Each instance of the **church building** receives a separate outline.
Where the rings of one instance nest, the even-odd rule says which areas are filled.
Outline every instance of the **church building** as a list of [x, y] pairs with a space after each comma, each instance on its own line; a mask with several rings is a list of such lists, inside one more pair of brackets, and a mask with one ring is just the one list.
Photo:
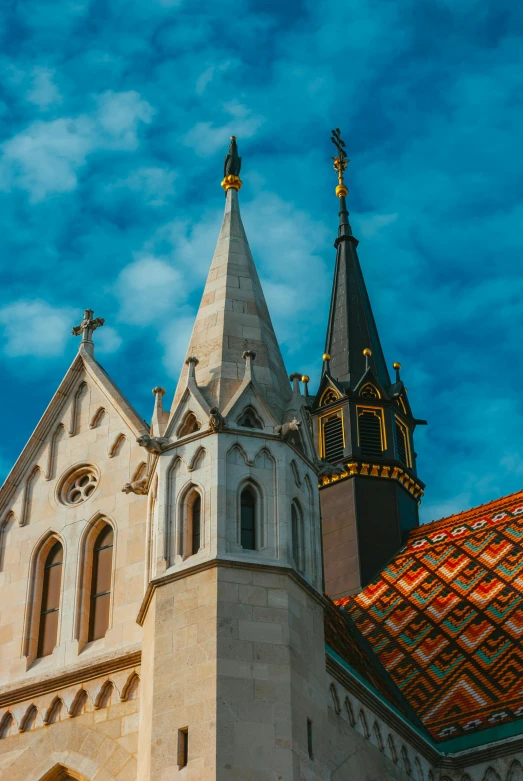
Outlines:
[[129, 403], [95, 357], [96, 330], [105, 323], [88, 308], [73, 333], [80, 341], [77, 355], [0, 490], [0, 781], [465, 781], [523, 781], [523, 491], [420, 527], [418, 511], [425, 487], [416, 470], [415, 427], [426, 424], [412, 410], [398, 363], [389, 374], [350, 225], [344, 176], [348, 161], [338, 129], [334, 132], [339, 222], [332, 252], [333, 285], [319, 389], [313, 394], [307, 377], [285, 367], [240, 214], [241, 159], [233, 136], [224, 165], [225, 214], [176, 390], [155, 387], [152, 416], [147, 422]]

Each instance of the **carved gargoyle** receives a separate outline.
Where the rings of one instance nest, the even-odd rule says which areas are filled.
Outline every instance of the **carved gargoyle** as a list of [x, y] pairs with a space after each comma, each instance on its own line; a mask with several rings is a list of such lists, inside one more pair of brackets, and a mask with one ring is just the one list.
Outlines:
[[298, 432], [301, 426], [301, 422], [295, 418], [291, 421], [275, 427], [275, 433], [280, 435], [283, 440], [288, 440], [296, 432]]
[[152, 437], [147, 434], [143, 434], [135, 440], [140, 446], [145, 448], [147, 452], [158, 455], [171, 443], [168, 437]]
[[225, 422], [224, 418], [217, 407], [210, 408], [209, 423], [209, 427], [211, 431], [215, 433], [223, 430]]
[[327, 461], [320, 459], [314, 459], [313, 463], [317, 473], [318, 477], [331, 477], [334, 475], [339, 475], [343, 474], [347, 470], [343, 464], [333, 464]]
[[122, 491], [127, 494], [132, 493], [139, 495], [143, 495], [147, 494], [147, 481], [146, 477], [141, 479], [127, 483], [123, 486]]

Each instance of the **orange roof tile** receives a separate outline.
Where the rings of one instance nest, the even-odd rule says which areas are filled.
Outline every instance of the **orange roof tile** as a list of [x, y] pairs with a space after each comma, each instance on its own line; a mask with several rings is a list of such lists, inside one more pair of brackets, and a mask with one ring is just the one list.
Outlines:
[[523, 718], [523, 507], [523, 491], [420, 527], [412, 531], [406, 545], [375, 580], [359, 594], [337, 601], [338, 605], [344, 607], [394, 682], [435, 740], [440, 741]]

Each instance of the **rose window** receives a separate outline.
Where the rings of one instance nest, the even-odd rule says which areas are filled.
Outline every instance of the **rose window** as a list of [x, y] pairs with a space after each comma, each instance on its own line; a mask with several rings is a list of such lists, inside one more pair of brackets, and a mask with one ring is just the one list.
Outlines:
[[99, 481], [98, 475], [94, 468], [90, 466], [75, 468], [74, 471], [68, 473], [62, 481], [59, 490], [59, 497], [62, 503], [69, 505], [76, 505], [82, 503], [92, 495], [96, 489]]

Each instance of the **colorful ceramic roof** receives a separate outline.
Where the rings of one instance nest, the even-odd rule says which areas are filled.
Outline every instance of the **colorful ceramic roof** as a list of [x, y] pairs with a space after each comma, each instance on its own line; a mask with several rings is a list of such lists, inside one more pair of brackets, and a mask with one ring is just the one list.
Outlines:
[[337, 601], [348, 613], [382, 664], [436, 742], [454, 738], [523, 718], [523, 491], [474, 509], [421, 526], [411, 532], [407, 545], [371, 584], [359, 594]]

